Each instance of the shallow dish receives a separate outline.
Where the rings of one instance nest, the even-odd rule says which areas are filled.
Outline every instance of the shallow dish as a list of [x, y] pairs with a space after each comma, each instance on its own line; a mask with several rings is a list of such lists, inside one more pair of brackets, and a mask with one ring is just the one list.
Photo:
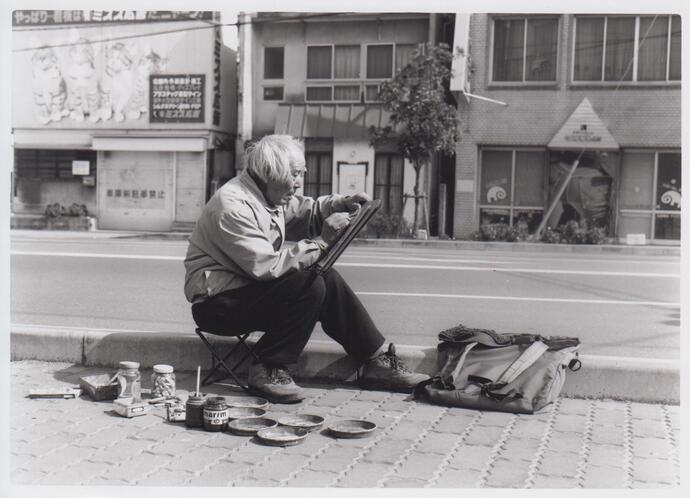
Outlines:
[[275, 446], [291, 446], [301, 443], [306, 437], [308, 433], [305, 429], [285, 426], [275, 426], [277, 427], [261, 429], [256, 433], [259, 440], [265, 444]]
[[300, 414], [296, 415], [287, 415], [278, 419], [278, 423], [283, 426], [302, 428], [310, 432], [317, 430], [322, 427], [324, 421], [323, 417], [317, 415]]
[[226, 402], [229, 407], [235, 407], [242, 408], [246, 407], [251, 408], [260, 408], [264, 409], [268, 406], [269, 402], [265, 399], [260, 397], [250, 396], [226, 396]]
[[266, 410], [260, 408], [244, 407], [229, 407], [228, 410], [228, 417], [230, 420], [237, 419], [241, 419], [261, 417], [266, 414]]
[[344, 420], [335, 423], [329, 427], [330, 432], [336, 437], [343, 438], [356, 438], [365, 437], [371, 434], [376, 429], [376, 425], [375, 423], [363, 420]]
[[254, 436], [259, 430], [276, 427], [278, 423], [276, 420], [258, 417], [251, 418], [235, 419], [230, 421], [228, 425], [228, 430], [236, 435], [247, 436]]

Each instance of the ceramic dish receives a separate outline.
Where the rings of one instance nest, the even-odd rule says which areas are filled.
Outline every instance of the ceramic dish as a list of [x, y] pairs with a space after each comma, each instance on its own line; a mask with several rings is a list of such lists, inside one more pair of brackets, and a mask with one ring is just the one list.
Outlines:
[[336, 437], [341, 438], [356, 438], [365, 437], [371, 434], [376, 429], [376, 425], [375, 423], [363, 420], [344, 420], [335, 423], [329, 427], [330, 432]]
[[324, 421], [323, 417], [316, 415], [301, 414], [297, 415], [287, 415], [278, 419], [278, 423], [283, 426], [302, 428], [310, 432], [317, 430], [322, 427]]
[[257, 432], [257, 436], [261, 442], [268, 445], [275, 446], [291, 446], [301, 443], [306, 437], [308, 433], [305, 429], [285, 426], [277, 426], [277, 427], [261, 429]]
[[251, 408], [260, 408], [264, 409], [268, 406], [269, 402], [265, 399], [260, 397], [250, 396], [226, 396], [226, 402], [229, 407], [235, 407], [242, 408], [246, 407]]
[[272, 419], [257, 417], [253, 418], [247, 418], [231, 420], [228, 425], [228, 430], [234, 434], [244, 436], [249, 436], [256, 435], [257, 432], [262, 429], [272, 428], [277, 426], [278, 422]]
[[228, 417], [230, 420], [252, 418], [261, 417], [266, 414], [266, 410], [260, 408], [244, 407], [229, 407], [228, 410]]

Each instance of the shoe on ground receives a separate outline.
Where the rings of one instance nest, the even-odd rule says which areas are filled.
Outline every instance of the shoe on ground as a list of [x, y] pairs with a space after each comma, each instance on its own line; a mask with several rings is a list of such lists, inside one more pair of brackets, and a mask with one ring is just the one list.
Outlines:
[[254, 363], [249, 367], [248, 376], [248, 385], [250, 390], [274, 403], [294, 403], [304, 400], [305, 396], [302, 388], [295, 383], [287, 369], [280, 366], [267, 365], [263, 363]]
[[391, 342], [387, 352], [384, 352], [366, 361], [362, 367], [359, 377], [359, 383], [363, 388], [378, 389], [409, 393], [418, 384], [429, 379], [429, 375], [413, 372], [396, 356], [395, 347]]

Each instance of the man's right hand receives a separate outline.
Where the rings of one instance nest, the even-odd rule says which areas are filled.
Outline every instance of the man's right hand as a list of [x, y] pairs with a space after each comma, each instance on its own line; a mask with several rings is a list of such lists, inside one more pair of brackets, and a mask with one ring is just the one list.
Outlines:
[[331, 215], [324, 220], [321, 237], [324, 241], [330, 245], [342, 231], [346, 229], [350, 222], [350, 217], [348, 213], [343, 212], [339, 212]]

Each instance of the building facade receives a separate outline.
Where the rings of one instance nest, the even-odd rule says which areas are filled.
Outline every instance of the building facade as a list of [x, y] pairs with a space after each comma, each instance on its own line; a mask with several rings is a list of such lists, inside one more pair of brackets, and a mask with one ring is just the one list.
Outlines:
[[[389, 117], [377, 100], [379, 85], [407, 63], [419, 45], [435, 39], [439, 24], [437, 14], [307, 14], [262, 13], [240, 15], [239, 37], [240, 67], [239, 73], [240, 95], [238, 135], [245, 141], [273, 133], [285, 133], [304, 139], [307, 164], [304, 193], [313, 196], [335, 193], [347, 194], [362, 191], [382, 200], [382, 212], [402, 216], [411, 223], [414, 209], [414, 201], [405, 202], [405, 194], [412, 194], [415, 176], [413, 166], [402, 158], [393, 142], [386, 146], [370, 147], [368, 127], [385, 126]], [[422, 187], [427, 193], [436, 194], [436, 170], [432, 167], [422, 173]], [[432, 197], [429, 204], [437, 206], [437, 197]]]
[[222, 44], [218, 12], [141, 11], [13, 11], [13, 90], [12, 115], [14, 162], [12, 185], [12, 214], [42, 214], [48, 204], [84, 204], [101, 229], [168, 230], [195, 222], [212, 190], [234, 175], [234, 147], [236, 128], [236, 53]]
[[457, 98], [462, 134], [456, 153], [454, 237], [467, 239], [480, 225], [499, 222], [525, 226], [533, 233], [541, 227], [554, 227], [573, 219], [605, 228], [610, 236], [624, 242], [632, 233], [654, 243], [680, 243], [681, 155], [681, 43], [680, 16], [664, 14], [626, 15], [558, 15], [456, 14], [455, 19], [455, 78], [450, 86]]

